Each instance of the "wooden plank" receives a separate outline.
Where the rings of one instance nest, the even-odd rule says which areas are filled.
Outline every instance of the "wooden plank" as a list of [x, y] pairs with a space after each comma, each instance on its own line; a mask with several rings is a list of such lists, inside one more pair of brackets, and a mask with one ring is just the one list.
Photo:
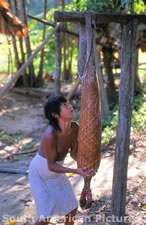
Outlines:
[[54, 18], [56, 22], [75, 22], [85, 23], [85, 15], [91, 13], [96, 15], [96, 23], [120, 23], [124, 24], [129, 22], [132, 20], [137, 19], [139, 23], [146, 23], [146, 15], [141, 14], [143, 15], [137, 14], [139, 15], [131, 14], [125, 14], [101, 13], [94, 13], [89, 11], [87, 12], [71, 12], [59, 11], [55, 11], [54, 14]]
[[7, 93], [12, 86], [13, 85], [14, 85], [17, 80], [22, 74], [24, 70], [25, 70], [27, 66], [29, 66], [33, 59], [37, 54], [43, 47], [48, 41], [57, 30], [59, 29], [60, 25], [60, 24], [56, 26], [51, 32], [43, 41], [39, 46], [34, 52], [22, 66], [12, 78], [0, 93], [0, 99]]
[[136, 71], [136, 32], [138, 21], [134, 20], [125, 25], [124, 26], [122, 37], [122, 49], [121, 60], [122, 64], [121, 73], [120, 87], [119, 96], [119, 107], [118, 124], [117, 129], [116, 148], [113, 179], [112, 200], [112, 216], [115, 216], [116, 222], [112, 221], [110, 225], [124, 225], [124, 222], [118, 222], [122, 217], [124, 221], [125, 211], [126, 200], [127, 178], [127, 173], [128, 163], [129, 149], [130, 135], [131, 119], [133, 103], [134, 93], [134, 83]]
[[0, 173], [4, 173], [17, 174], [21, 174], [28, 175], [28, 171], [26, 170], [14, 169], [10, 168], [0, 167]]

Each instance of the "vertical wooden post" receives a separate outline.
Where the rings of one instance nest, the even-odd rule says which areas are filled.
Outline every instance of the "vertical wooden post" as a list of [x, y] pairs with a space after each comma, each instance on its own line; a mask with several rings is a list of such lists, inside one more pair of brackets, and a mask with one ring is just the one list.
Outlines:
[[134, 83], [136, 71], [136, 38], [137, 20], [134, 20], [123, 26], [122, 43], [122, 67], [120, 84], [119, 99], [119, 107], [118, 124], [117, 129], [116, 148], [113, 179], [112, 200], [112, 218], [111, 225], [123, 225], [124, 223], [125, 210], [126, 200], [127, 178], [128, 157], [129, 153], [130, 130], [131, 122], [131, 117], [133, 104], [134, 88]]
[[55, 35], [56, 47], [56, 63], [54, 77], [55, 82], [54, 87], [54, 94], [56, 95], [60, 95], [61, 93], [60, 89], [61, 87], [60, 82], [61, 66], [61, 59], [62, 61], [61, 52], [62, 38], [62, 34], [61, 30], [62, 32], [64, 28], [65, 29], [64, 25], [62, 24], [61, 24], [59, 29], [56, 33]]
[[[97, 46], [97, 50], [95, 47], [95, 56], [96, 64], [97, 74], [99, 81], [100, 92], [101, 104], [101, 118], [104, 120], [108, 120], [109, 112], [109, 106], [107, 96], [106, 89], [104, 87], [103, 79], [101, 69], [100, 67], [99, 56], [98, 57], [100, 50], [101, 52], [102, 47], [103, 46], [99, 45]], [[101, 41], [101, 43], [104, 42], [102, 43], [106, 42], [107, 39], [104, 36]], [[97, 51], [97, 52], [96, 54], [96, 49]]]

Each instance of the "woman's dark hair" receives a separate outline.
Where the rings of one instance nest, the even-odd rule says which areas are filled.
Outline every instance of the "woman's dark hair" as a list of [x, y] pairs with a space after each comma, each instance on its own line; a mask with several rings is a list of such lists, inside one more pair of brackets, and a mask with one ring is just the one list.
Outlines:
[[61, 103], [65, 103], [67, 100], [62, 96], [55, 96], [57, 97], [52, 97], [48, 99], [44, 106], [44, 111], [45, 117], [49, 120], [49, 124], [54, 128], [57, 130], [61, 131], [61, 129], [59, 125], [58, 119], [53, 116], [53, 113], [60, 115], [61, 107]]

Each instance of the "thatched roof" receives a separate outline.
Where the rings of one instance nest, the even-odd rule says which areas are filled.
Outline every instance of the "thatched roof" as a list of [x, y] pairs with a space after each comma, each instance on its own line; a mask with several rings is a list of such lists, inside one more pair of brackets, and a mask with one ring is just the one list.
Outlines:
[[27, 36], [28, 32], [28, 29], [26, 25], [24, 24], [15, 16], [13, 14], [9, 7], [9, 4], [3, 0], [0, 0], [0, 32], [7, 35], [11, 35], [13, 36], [17, 35], [19, 37], [23, 36], [21, 35]]

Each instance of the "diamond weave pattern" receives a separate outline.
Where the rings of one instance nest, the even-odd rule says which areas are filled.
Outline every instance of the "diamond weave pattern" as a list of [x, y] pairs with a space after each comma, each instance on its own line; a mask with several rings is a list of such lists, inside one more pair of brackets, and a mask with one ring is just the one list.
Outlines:
[[84, 166], [88, 168], [89, 169], [93, 168], [97, 170], [99, 167], [100, 163], [101, 147], [100, 148], [101, 142], [101, 116], [100, 109], [99, 90], [98, 85], [96, 77], [91, 76], [93, 77], [86, 76], [86, 78], [82, 84], [82, 88], [80, 118], [79, 134], [78, 139], [78, 153], [77, 160], [78, 166], [79, 168]]

